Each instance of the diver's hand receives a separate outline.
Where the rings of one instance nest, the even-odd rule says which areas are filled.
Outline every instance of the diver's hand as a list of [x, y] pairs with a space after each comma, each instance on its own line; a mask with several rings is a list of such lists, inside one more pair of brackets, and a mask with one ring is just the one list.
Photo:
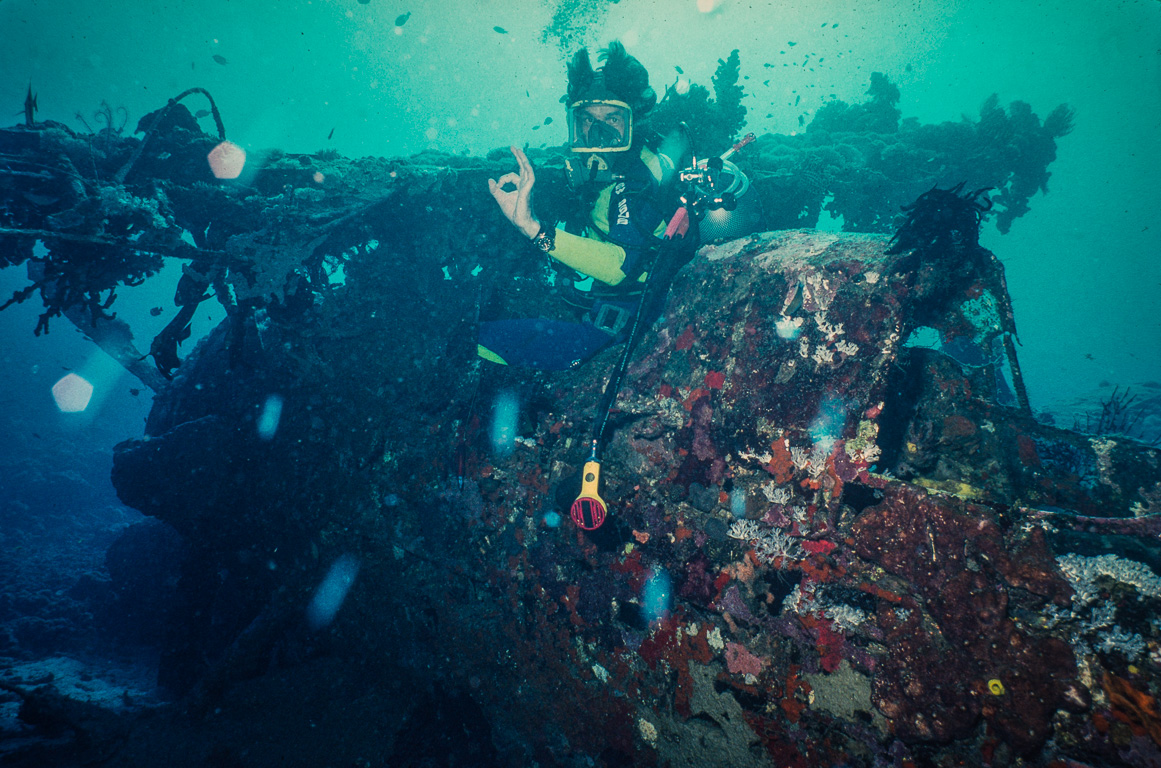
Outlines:
[[[506, 173], [498, 180], [488, 179], [489, 191], [496, 200], [506, 218], [529, 238], [535, 237], [540, 229], [540, 224], [532, 214], [532, 193], [535, 177], [534, 169], [523, 151], [514, 146], [510, 148], [519, 165], [519, 173]], [[509, 191], [503, 188], [510, 184], [516, 188]]]

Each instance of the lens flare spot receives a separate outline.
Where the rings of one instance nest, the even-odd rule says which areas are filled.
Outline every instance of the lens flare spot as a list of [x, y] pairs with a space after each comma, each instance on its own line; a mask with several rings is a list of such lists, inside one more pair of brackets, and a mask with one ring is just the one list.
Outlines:
[[257, 422], [257, 431], [260, 438], [265, 441], [271, 440], [275, 435], [279, 425], [284, 400], [278, 394], [273, 394], [267, 397]]
[[52, 388], [52, 393], [57, 406], [64, 413], [75, 413], [82, 412], [88, 407], [94, 391], [93, 385], [80, 376], [74, 373], [70, 373], [58, 381]]
[[246, 163], [246, 153], [241, 147], [229, 141], [222, 141], [209, 153], [207, 158], [212, 172], [217, 179], [236, 179], [241, 173]]
[[818, 413], [809, 428], [810, 434], [817, 449], [829, 452], [833, 447], [835, 442], [841, 435], [846, 419], [848, 409], [842, 401], [832, 398], [827, 398], [821, 403]]
[[736, 519], [744, 518], [746, 513], [746, 494], [745, 490], [735, 487], [730, 493], [730, 506], [732, 516]]
[[663, 619], [669, 615], [672, 598], [672, 587], [670, 579], [666, 571], [662, 569], [654, 569], [651, 573], [642, 590], [641, 598], [642, 608], [645, 617], [650, 624]]
[[307, 608], [307, 619], [311, 628], [316, 631], [329, 625], [333, 620], [353, 584], [359, 569], [358, 561], [351, 555], [342, 555], [333, 563], [326, 576], [317, 588], [311, 601]]
[[520, 408], [518, 399], [513, 392], [502, 392], [497, 395], [493, 405], [492, 420], [490, 430], [490, 440], [493, 452], [502, 457], [509, 455], [513, 450], [517, 434]]

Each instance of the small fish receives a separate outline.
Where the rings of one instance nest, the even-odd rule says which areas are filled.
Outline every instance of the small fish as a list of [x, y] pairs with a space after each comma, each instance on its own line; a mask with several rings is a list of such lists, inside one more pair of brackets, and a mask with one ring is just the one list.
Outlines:
[[335, 130], [334, 126], [328, 134], [327, 139], [327, 140], [331, 140], [333, 136]]
[[788, 40], [787, 45], [791, 47], [796, 46], [797, 43], [793, 41], [789, 41]]
[[154, 317], [160, 316], [163, 311], [163, 307], [155, 307], [150, 309], [150, 315]]
[[507, 30], [499, 26], [494, 26], [493, 29], [496, 32], [500, 34], [508, 34]]
[[541, 127], [542, 126], [538, 124], [538, 125], [533, 126], [531, 130], [536, 131], [534, 130], [539, 130]]
[[30, 127], [34, 125], [34, 114], [38, 108], [37, 103], [37, 96], [32, 93], [31, 88], [31, 82], [29, 84], [24, 105], [24, 113], [26, 121], [26, 126]]
[[905, 67], [905, 71], [907, 72], [911, 72], [912, 70], [912, 65], [910, 64], [906, 64]]
[[801, 97], [801, 95], [797, 95], [794, 104], [794, 106], [796, 106], [800, 103]]
[[135, 397], [140, 395], [141, 390], [136, 388], [132, 388], [128, 390], [130, 394]]
[[226, 58], [215, 53], [212, 57], [215, 62], [221, 65], [227, 65], [228, 63]]
[[369, 4], [370, 0], [358, 0], [359, 4], [365, 4], [363, 5]]
[[798, 122], [799, 126], [804, 126], [805, 124], [804, 116], [799, 114], [798, 118]]
[[838, 23], [834, 23], [831, 28], [833, 29], [838, 27], [839, 25]]
[[773, 113], [767, 113], [766, 116], [766, 118], [771, 118], [773, 117]]
[[684, 74], [684, 73], [681, 67], [675, 65], [675, 69], [678, 74]]
[[763, 67], [764, 66], [766, 68], [772, 68], [776, 65], [774, 65], [770, 63], [764, 63]]
[[825, 28], [827, 25], [826, 21], [821, 24], [821, 27]]
[[210, 110], [206, 109], [199, 109], [194, 113], [194, 117], [199, 119], [210, 115]]
[[544, 125], [548, 125], [552, 124], [554, 118], [550, 117], [546, 117], [544, 120]]
[[763, 83], [764, 86], [769, 86], [770, 80], [765, 80]]
[[407, 12], [400, 15], [395, 19], [395, 27], [401, 27], [407, 22], [411, 15], [411, 12]]

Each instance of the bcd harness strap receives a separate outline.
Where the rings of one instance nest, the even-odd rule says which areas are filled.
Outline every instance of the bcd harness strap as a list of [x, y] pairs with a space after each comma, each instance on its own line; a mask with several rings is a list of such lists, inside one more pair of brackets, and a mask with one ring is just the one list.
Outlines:
[[599, 330], [616, 337], [632, 322], [646, 288], [646, 283], [642, 278], [656, 258], [665, 241], [654, 233], [664, 220], [659, 207], [659, 199], [670, 197], [671, 185], [662, 186], [644, 161], [638, 157], [630, 166], [625, 178], [614, 183], [607, 210], [608, 234], [597, 231], [601, 239], [625, 250], [625, 259], [621, 267], [626, 277], [616, 285], [601, 285], [585, 291], [575, 287], [575, 281], [565, 280], [569, 287], [565, 302], [588, 310], [588, 321]]

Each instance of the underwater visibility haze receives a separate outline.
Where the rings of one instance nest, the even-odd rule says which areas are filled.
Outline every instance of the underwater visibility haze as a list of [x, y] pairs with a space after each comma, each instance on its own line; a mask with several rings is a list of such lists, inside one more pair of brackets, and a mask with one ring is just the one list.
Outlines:
[[367, 0], [54, 3], [0, 0], [0, 248], [0, 763], [15, 765], [932, 766], [1161, 766], [1161, 193], [1161, 2], [602, 0]]

